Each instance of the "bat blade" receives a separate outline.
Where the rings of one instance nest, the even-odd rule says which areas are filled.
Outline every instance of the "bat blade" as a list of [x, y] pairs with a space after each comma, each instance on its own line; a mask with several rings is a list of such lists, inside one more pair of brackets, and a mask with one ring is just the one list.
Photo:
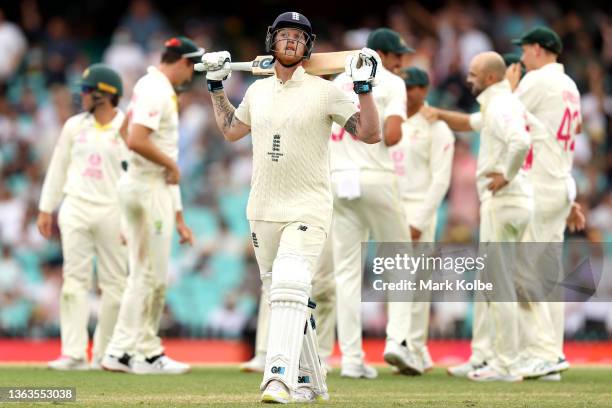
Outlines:
[[[303, 65], [306, 72], [312, 75], [327, 75], [340, 73], [344, 71], [346, 56], [359, 54], [359, 50], [353, 50], [351, 51], [346, 51], [322, 53], [313, 53], [309, 59], [304, 61]], [[247, 71], [251, 71], [253, 75], [274, 75], [274, 61], [272, 56], [265, 55], [263, 56], [258, 56], [251, 62], [241, 63], [243, 62], [234, 63], [230, 63], [231, 70]]]

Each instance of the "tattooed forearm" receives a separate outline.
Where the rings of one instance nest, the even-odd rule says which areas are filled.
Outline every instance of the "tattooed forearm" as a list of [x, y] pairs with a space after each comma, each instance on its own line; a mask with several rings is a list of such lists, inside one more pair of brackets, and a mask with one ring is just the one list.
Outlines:
[[232, 106], [224, 92], [216, 92], [212, 94], [212, 98], [215, 116], [217, 123], [222, 131], [224, 132], [230, 129], [234, 124], [234, 118], [235, 108], [236, 107]]
[[354, 114], [348, 119], [344, 126], [345, 130], [352, 135], [357, 136], [358, 132], [358, 125], [360, 118], [360, 114], [361, 113], [357, 112]]

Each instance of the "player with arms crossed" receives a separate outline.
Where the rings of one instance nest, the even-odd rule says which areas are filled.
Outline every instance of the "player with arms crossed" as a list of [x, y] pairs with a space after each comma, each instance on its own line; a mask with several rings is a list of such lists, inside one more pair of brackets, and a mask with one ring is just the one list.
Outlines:
[[[425, 103], [429, 86], [429, 78], [427, 72], [415, 67], [400, 70], [400, 76], [404, 79], [408, 103], [407, 110], [407, 119], [402, 125], [402, 137], [399, 143], [390, 149], [395, 168], [405, 213], [413, 242], [421, 242], [425, 245], [434, 242], [437, 222], [437, 210], [449, 188], [454, 149], [454, 135], [445, 122], [437, 121], [430, 123], [419, 111]], [[407, 345], [399, 356], [394, 353], [386, 354], [386, 361], [399, 368], [401, 373], [418, 375], [434, 366], [426, 345], [429, 323], [430, 303], [428, 298], [419, 298], [409, 302], [397, 302], [389, 311], [389, 326], [404, 327]]]
[[[403, 80], [394, 73], [399, 70], [403, 54], [414, 51], [405, 44], [398, 33], [387, 28], [378, 28], [370, 34], [367, 41], [367, 47], [376, 50], [382, 61], [373, 95], [377, 108], [383, 136], [383, 142], [375, 145], [366, 145], [355, 140], [353, 135], [335, 124], [330, 142], [332, 179], [334, 190], [334, 212], [332, 240], [337, 297], [337, 318], [338, 338], [342, 355], [341, 375], [346, 377], [372, 379], [377, 377], [377, 369], [365, 364], [362, 343], [361, 304], [361, 243], [372, 237], [379, 242], [410, 242], [409, 228], [406, 222], [388, 147], [398, 143], [401, 137], [401, 125], [406, 117], [406, 94]], [[400, 356], [405, 353], [406, 330], [398, 326], [388, 326], [386, 352]], [[350, 96], [352, 84], [351, 77], [342, 73], [333, 82]]]
[[113, 332], [127, 276], [127, 252], [120, 240], [119, 222], [108, 222], [120, 218], [117, 182], [122, 172], [122, 160], [126, 158], [127, 149], [119, 132], [125, 115], [116, 107], [123, 92], [121, 78], [114, 70], [102, 64], [94, 64], [85, 70], [80, 83], [83, 112], [68, 119], [63, 128], [46, 175], [41, 194], [37, 224], [40, 232], [47, 239], [51, 237], [53, 219], [52, 214], [64, 198], [59, 215], [59, 223], [64, 261], [63, 270], [63, 281], [60, 303], [60, 323], [62, 346], [61, 357], [49, 363], [49, 368], [60, 370], [88, 370], [87, 357], [89, 307], [88, 296], [92, 283], [94, 256], [97, 264], [97, 277], [101, 292], [101, 302], [98, 324], [94, 335], [92, 368], [100, 369], [100, 362]]
[[237, 141], [251, 132], [253, 145], [253, 171], [247, 213], [252, 233], [254, 247], [263, 284], [268, 290], [271, 309], [266, 364], [261, 388], [263, 402], [313, 401], [328, 398], [327, 388], [318, 355], [314, 320], [308, 312], [312, 276], [329, 230], [332, 212], [328, 151], [328, 141], [332, 123], [338, 123], [365, 143], [377, 143], [380, 139], [378, 116], [371, 91], [378, 60], [373, 50], [363, 49], [358, 57], [350, 57], [347, 61], [346, 70], [353, 80], [355, 92], [359, 94], [361, 113], [350, 98], [329, 82], [305, 73], [301, 63], [312, 53], [315, 37], [308, 19], [298, 12], [286, 12], [277, 17], [266, 36], [266, 49], [275, 55], [275, 74], [271, 77], [257, 81], [250, 86], [238, 108], [232, 106], [223, 90], [223, 81], [229, 77], [230, 53], [225, 51], [206, 54], [202, 57], [217, 123], [227, 141]]
[[[507, 76], [516, 94], [529, 112], [528, 121], [533, 141], [533, 159], [532, 176], [534, 192], [534, 219], [528, 229], [526, 240], [543, 243], [550, 253], [537, 256], [539, 262], [535, 265], [538, 271], [553, 271], [556, 275], [550, 279], [558, 282], [562, 280], [562, 265], [560, 257], [560, 244], [549, 244], [563, 242], [566, 222], [571, 229], [584, 229], [584, 216], [578, 204], [574, 202], [576, 194], [576, 185], [571, 173], [573, 162], [575, 138], [581, 127], [580, 95], [576, 84], [564, 71], [563, 65], [557, 62], [562, 50], [562, 43], [556, 32], [544, 27], [537, 27], [512, 42], [522, 47], [521, 60], [527, 72], [521, 80], [521, 64], [514, 64], [507, 70]], [[524, 326], [531, 329], [525, 332], [527, 347], [523, 354], [527, 361], [524, 368], [524, 375], [530, 377], [548, 376], [551, 380], [560, 380], [560, 372], [570, 367], [565, 359], [563, 351], [564, 321], [564, 302], [547, 302], [543, 298], [541, 302], [532, 302], [521, 316], [525, 319]], [[549, 321], [553, 329], [547, 329]], [[552, 330], [553, 342], [549, 339]]]
[[177, 164], [178, 154], [178, 102], [175, 90], [191, 80], [193, 75], [193, 64], [205, 52], [186, 37], [175, 37], [166, 41], [159, 66], [147, 68], [148, 73], [136, 83], [128, 112], [129, 128], [126, 145], [132, 150], [126, 175], [120, 180], [119, 191], [129, 256], [130, 272], [116, 327], [102, 363], [103, 368], [110, 371], [132, 372], [138, 374], [152, 374], [156, 373], [179, 374], [189, 371], [189, 365], [175, 361], [165, 355], [158, 332], [164, 306], [171, 244], [175, 222], [181, 243], [193, 243], [192, 233], [183, 220], [179, 186], [180, 174]]

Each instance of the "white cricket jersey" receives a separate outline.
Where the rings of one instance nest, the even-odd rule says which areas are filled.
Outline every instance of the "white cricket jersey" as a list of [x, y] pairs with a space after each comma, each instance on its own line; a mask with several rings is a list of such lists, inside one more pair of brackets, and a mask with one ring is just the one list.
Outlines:
[[[358, 140], [347, 132], [340, 126], [333, 125], [330, 146], [332, 171], [361, 169], [393, 171], [393, 164], [389, 155], [389, 150], [384, 141], [374, 144], [367, 144]], [[396, 115], [406, 119], [407, 100], [404, 82], [400, 77], [390, 72], [380, 65], [376, 77], [377, 84], [373, 89], [372, 94], [375, 101], [379, 116], [380, 124], [384, 129], [384, 122], [389, 116]], [[334, 84], [344, 91], [358, 105], [358, 95], [353, 92], [353, 80], [344, 73], [335, 78]]]
[[[477, 99], [481, 107], [481, 121], [480, 144], [477, 163], [477, 189], [481, 202], [493, 197], [487, 186], [492, 180], [485, 176], [490, 173], [501, 173], [509, 183], [495, 194], [495, 198], [530, 198], [533, 194], [528, 174], [530, 165], [529, 161], [530, 137], [526, 123], [526, 109], [512, 92], [510, 85], [506, 79], [489, 87], [479, 95]], [[480, 120], [478, 115], [472, 115], [472, 117]]]
[[573, 161], [575, 137], [579, 130], [582, 121], [580, 103], [580, 96], [577, 86], [571, 78], [565, 74], [563, 65], [558, 63], [550, 63], [536, 70], [529, 71], [521, 80], [515, 92], [529, 113], [528, 120], [534, 148], [532, 175], [535, 181], [545, 182], [551, 178], [561, 180], [571, 177], [571, 170]]
[[[177, 96], [172, 85], [166, 76], [155, 67], [151, 65], [147, 70], [147, 74], [138, 80], [134, 88], [132, 98], [128, 110], [129, 123], [142, 125], [152, 130], [150, 138], [157, 148], [176, 162], [178, 158], [178, 103]], [[131, 151], [128, 173], [138, 178], [151, 176], [164, 179], [165, 173], [164, 167], [158, 165]]]
[[101, 125], [96, 122], [94, 115], [87, 112], [76, 115], [68, 119], [64, 125], [55, 149], [44, 181], [39, 204], [39, 210], [50, 213], [56, 210], [65, 195], [76, 197], [95, 204], [109, 205], [118, 204], [117, 182], [122, 172], [121, 162], [127, 158], [127, 149], [119, 131], [124, 119], [124, 114], [117, 108], [115, 117], [107, 125]]
[[[129, 124], [139, 124], [152, 130], [149, 136], [158, 149], [176, 162], [178, 161], [179, 122], [178, 107], [178, 98], [173, 86], [165, 75], [154, 65], [147, 68], [147, 74], [138, 80], [134, 88], [128, 111]], [[165, 168], [150, 161], [131, 150], [128, 168], [128, 175], [134, 179], [147, 179], [151, 178], [161, 180], [165, 179]], [[175, 211], [182, 211], [182, 205], [181, 194], [179, 185], [170, 186]]]
[[352, 100], [329, 81], [305, 73], [303, 67], [298, 67], [290, 80], [283, 83], [276, 75], [268, 78], [255, 81], [248, 89], [243, 100], [235, 112], [235, 117], [251, 128], [253, 147], [253, 168], [250, 194], [247, 209], [247, 219], [252, 220], [283, 222], [300, 221], [316, 225], [328, 230], [331, 222], [332, 204], [329, 163], [329, 137], [333, 121], [343, 126], [358, 110]]
[[421, 202], [419, 208], [414, 214], [410, 214], [410, 224], [419, 230], [423, 231], [435, 214], [449, 187], [454, 150], [454, 135], [446, 123], [442, 121], [436, 121], [430, 124], [420, 113], [416, 113], [407, 119], [402, 125], [402, 138], [397, 145], [390, 147], [390, 153], [398, 180], [399, 189], [402, 199]]

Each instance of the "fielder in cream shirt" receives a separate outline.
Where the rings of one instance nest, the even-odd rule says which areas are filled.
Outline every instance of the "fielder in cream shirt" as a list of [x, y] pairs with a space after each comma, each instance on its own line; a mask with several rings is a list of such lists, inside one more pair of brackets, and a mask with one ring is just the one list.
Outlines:
[[122, 162], [126, 159], [127, 149], [119, 131], [125, 115], [116, 107], [123, 92], [122, 81], [117, 73], [104, 64], [94, 64], [85, 70], [80, 82], [82, 103], [85, 112], [71, 117], [64, 125], [47, 172], [40, 198], [38, 224], [41, 234], [46, 238], [51, 238], [52, 214], [62, 203], [58, 218], [64, 259], [63, 280], [60, 303], [60, 324], [62, 345], [61, 356], [48, 364], [50, 368], [60, 370], [84, 370], [90, 368], [87, 359], [89, 307], [88, 299], [93, 283], [94, 257], [97, 262], [98, 283], [101, 290], [101, 301], [98, 322], [94, 336], [92, 368], [100, 369], [100, 362], [112, 335], [127, 277], [127, 253], [120, 241], [119, 221], [120, 216], [117, 184], [122, 172]]
[[[533, 215], [533, 191], [528, 175], [531, 164], [529, 153], [531, 143], [526, 121], [527, 111], [512, 92], [510, 84], [505, 78], [505, 62], [498, 53], [486, 52], [478, 55], [471, 61], [468, 82], [481, 107], [481, 115], [469, 115], [429, 108], [422, 109], [429, 118], [438, 118], [447, 122], [451, 128], [458, 130], [480, 129], [481, 133], [477, 167], [477, 189], [481, 203], [480, 214], [480, 243], [521, 242]], [[516, 296], [508, 253], [495, 246], [489, 246], [489, 263], [500, 267], [494, 267], [496, 290], [504, 295], [504, 299], [479, 299], [475, 303], [471, 359], [465, 364], [448, 368], [449, 375], [466, 376], [475, 381], [519, 381], [523, 378], [516, 372], [518, 360], [518, 306], [514, 300]], [[491, 328], [495, 334], [493, 339], [489, 334]]]
[[[404, 79], [408, 102], [407, 119], [402, 125], [402, 140], [397, 144], [389, 149], [394, 165], [406, 218], [410, 229], [412, 242], [434, 243], [437, 221], [437, 211], [449, 187], [454, 150], [454, 135], [446, 123], [439, 120], [431, 123], [418, 111], [424, 106], [428, 91], [429, 81], [428, 73], [414, 66], [400, 71], [400, 77]], [[404, 353], [397, 355], [384, 355], [387, 360], [403, 360], [403, 374], [420, 374], [434, 366], [426, 345], [428, 332], [430, 305], [429, 299], [413, 299], [409, 302], [396, 302], [389, 310], [388, 332], [396, 331], [405, 333], [407, 344]]]
[[190, 371], [190, 366], [172, 359], [166, 355], [158, 333], [164, 307], [172, 237], [176, 227], [181, 243], [193, 243], [192, 231], [184, 224], [179, 187], [180, 173], [176, 162], [178, 158], [178, 98], [175, 90], [191, 80], [193, 73], [193, 63], [199, 60], [204, 51], [196, 46], [190, 39], [180, 36], [166, 40], [159, 65], [149, 67], [146, 74], [136, 83], [128, 112], [128, 130], [127, 143], [131, 151], [127, 175], [120, 180], [119, 191], [129, 256], [130, 273], [117, 324], [102, 363], [103, 368], [110, 371], [130, 372], [138, 374], [180, 374]]
[[[410, 242], [410, 233], [404, 215], [388, 146], [394, 145], [401, 139], [401, 125], [406, 117], [406, 95], [402, 79], [392, 72], [400, 68], [402, 55], [412, 51], [395, 31], [385, 28], [379, 28], [371, 33], [367, 42], [368, 47], [377, 51], [382, 61], [377, 78], [377, 84], [373, 92], [383, 133], [383, 142], [373, 145], [365, 145], [344, 129], [334, 125], [330, 143], [332, 181], [334, 197], [334, 216], [332, 230], [332, 248], [337, 297], [337, 328], [342, 360], [341, 376], [371, 379], [377, 376], [376, 369], [366, 364], [362, 343], [361, 305], [360, 299], [362, 274], [361, 265], [361, 243], [369, 241], [370, 237], [379, 242]], [[398, 333], [387, 333], [387, 346], [402, 354], [405, 332]], [[342, 73], [333, 82], [350, 96], [352, 80]], [[354, 93], [352, 98], [357, 102]]]
[[[522, 47], [521, 60], [527, 72], [521, 80], [519, 63], [510, 67], [507, 75], [517, 95], [529, 113], [528, 120], [533, 141], [533, 163], [532, 174], [534, 193], [534, 219], [528, 230], [527, 240], [542, 243], [535, 246], [539, 253], [532, 256], [536, 261], [534, 267], [543, 279], [560, 282], [563, 277], [560, 251], [564, 236], [566, 224], [576, 227], [576, 220], [580, 220], [577, 230], [584, 228], [584, 216], [579, 205], [574, 202], [576, 195], [576, 185], [571, 173], [576, 135], [580, 132], [582, 120], [579, 91], [575, 83], [564, 71], [564, 66], [556, 61], [563, 50], [561, 39], [554, 31], [545, 27], [537, 27], [513, 42]], [[563, 353], [564, 321], [564, 302], [536, 299], [541, 301], [530, 303], [528, 308], [521, 308], [525, 328], [526, 346], [523, 354], [526, 361], [525, 375], [529, 377], [549, 376], [545, 379], [560, 380], [560, 372], [570, 367]], [[538, 326], [538, 330], [527, 330]]]

